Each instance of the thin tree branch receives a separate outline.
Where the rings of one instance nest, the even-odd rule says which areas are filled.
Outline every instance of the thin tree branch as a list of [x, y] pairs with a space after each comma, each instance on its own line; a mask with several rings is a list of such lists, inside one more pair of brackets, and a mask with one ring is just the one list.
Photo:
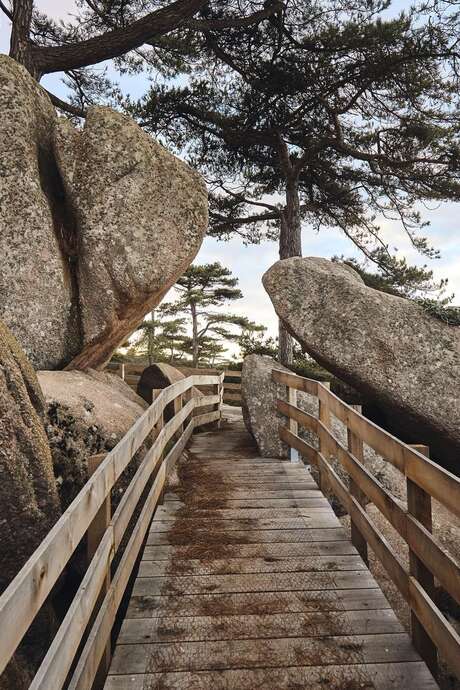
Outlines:
[[45, 47], [31, 46], [30, 48], [34, 62], [41, 74], [63, 71], [84, 67], [117, 57], [136, 48], [154, 38], [160, 37], [181, 26], [206, 4], [206, 0], [178, 0], [166, 7], [153, 12], [125, 27], [121, 27], [92, 38], [73, 44]]
[[265, 4], [268, 5], [262, 10], [256, 12], [248, 17], [239, 19], [237, 18], [229, 18], [210, 20], [190, 20], [186, 22], [186, 26], [197, 31], [202, 32], [217, 31], [232, 28], [246, 28], [260, 22], [278, 12], [284, 8], [284, 3], [277, 0]]
[[62, 100], [58, 97], [45, 89], [53, 105], [61, 110], [77, 117], [86, 118], [87, 111]]
[[12, 21], [13, 21], [13, 15], [11, 11], [6, 7], [2, 1], [3, 0], [0, 0], [0, 8], [7, 17]]

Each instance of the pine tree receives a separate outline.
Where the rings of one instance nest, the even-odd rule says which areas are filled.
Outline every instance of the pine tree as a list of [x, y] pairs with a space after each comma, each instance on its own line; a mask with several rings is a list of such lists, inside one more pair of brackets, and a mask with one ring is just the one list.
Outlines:
[[242, 298], [242, 293], [237, 287], [238, 279], [232, 276], [231, 271], [219, 262], [201, 265], [192, 265], [176, 283], [175, 288], [179, 296], [176, 302], [167, 305], [171, 313], [179, 314], [186, 313], [190, 315], [191, 325], [190, 351], [193, 367], [198, 366], [199, 362], [209, 356], [209, 347], [223, 341], [237, 341], [242, 331], [253, 330], [262, 328], [243, 316], [230, 313], [224, 311], [224, 306], [229, 303]]
[[239, 0], [233, 0], [223, 3], [219, 0], [178, 0], [166, 4], [161, 0], [113, 0], [78, 0], [70, 22], [60, 22], [34, 9], [34, 0], [0, 0], [0, 10], [11, 22], [10, 56], [25, 66], [38, 81], [44, 74], [64, 72], [67, 84], [74, 90], [70, 104], [50, 94], [54, 104], [65, 112], [81, 117], [85, 117], [85, 106], [93, 101], [119, 95], [106, 75], [106, 70], [90, 70], [92, 66], [108, 60], [114, 60], [113, 66], [122, 73], [130, 72], [151, 71], [171, 77], [180, 70], [187, 71], [195, 60], [199, 60], [204, 36], [208, 31], [218, 32], [230, 28], [246, 27], [263, 21], [281, 9], [282, 3], [277, 0], [262, 1], [249, 0], [242, 9]]
[[129, 350], [129, 354], [137, 356], [142, 355], [146, 355], [150, 365], [156, 362], [165, 360], [166, 359], [172, 362], [177, 354], [182, 351], [184, 343], [187, 337], [185, 324], [186, 319], [175, 316], [171, 319], [171, 313], [167, 305], [162, 305], [151, 313], [149, 319], [145, 319], [138, 327], [134, 335], [134, 340], [130, 343]]
[[[212, 232], [220, 236], [249, 227], [248, 240], [261, 237], [256, 228], [264, 224], [272, 234], [275, 223], [279, 236], [280, 258], [301, 255], [301, 224], [308, 222], [313, 229], [337, 227], [371, 260], [389, 259], [391, 252], [380, 236], [377, 217], [397, 219], [415, 247], [429, 258], [437, 254], [418, 232], [424, 225], [416, 204], [421, 200], [460, 200], [459, 166], [460, 127], [453, 44], [414, 11], [387, 22], [377, 17], [388, 3], [357, 2], [346, 16], [340, 3], [286, 3], [284, 12], [259, 26], [236, 32], [208, 33], [202, 73], [189, 79], [187, 86], [154, 88], [142, 102], [128, 106], [145, 128], [166, 138], [180, 149], [186, 147], [190, 160], [204, 172], [215, 191], [211, 208]], [[280, 331], [281, 360], [289, 364], [291, 347], [285, 332]]]

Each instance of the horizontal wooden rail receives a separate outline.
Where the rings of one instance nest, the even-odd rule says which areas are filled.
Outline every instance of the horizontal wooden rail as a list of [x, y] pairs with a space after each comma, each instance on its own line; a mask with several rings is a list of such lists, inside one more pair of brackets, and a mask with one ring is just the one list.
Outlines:
[[[120, 546], [137, 505], [150, 480], [154, 478], [152, 486], [90, 632], [69, 687], [90, 689], [96, 675], [99, 663], [110, 639], [111, 629], [127, 583], [169, 472], [185, 446], [194, 428], [219, 420], [221, 416], [222, 386], [224, 375], [195, 374], [164, 389], [111, 452], [106, 456], [79, 493], [0, 598], [0, 628], [9, 632], [0, 640], [0, 675], [8, 663], [79, 543], [92, 524], [103, 504], [110, 498], [111, 490], [138, 450], [154, 430], [160, 428], [155, 439], [140, 463], [101, 539], [78, 590], [44, 659], [30, 686], [32, 690], [58, 689], [63, 687], [88, 627], [115, 554]], [[196, 386], [216, 386], [217, 394], [194, 397], [184, 404], [183, 395]], [[164, 409], [174, 401], [175, 415], [163, 426]], [[193, 417], [194, 410], [211, 405], [215, 407], [214, 411]], [[174, 446], [169, 450], [169, 444], [174, 437]], [[169, 451], [164, 459], [164, 449]]]
[[[227, 369], [223, 371], [218, 369], [198, 368], [175, 366], [176, 369], [183, 372], [185, 376], [198, 375], [201, 377], [204, 375], [213, 376], [224, 376], [223, 391], [224, 397], [226, 401], [241, 403], [241, 371]], [[135, 390], [140, 379], [141, 374], [147, 365], [143, 365], [128, 363], [119, 363], [111, 362], [106, 367], [108, 370], [119, 375], [123, 380]], [[228, 382], [227, 379], [233, 379]]]
[[[460, 566], [431, 533], [431, 498], [436, 499], [456, 516], [460, 516], [460, 479], [433, 462], [419, 449], [409, 446], [365, 418], [360, 411], [348, 405], [330, 391], [325, 384], [273, 369], [272, 380], [287, 387], [291, 388], [317, 398], [319, 418], [301, 409], [301, 399], [295, 406], [284, 400], [277, 400], [277, 410], [298, 425], [317, 435], [318, 441], [316, 448], [285, 426], [280, 426], [280, 437], [289, 446], [296, 449], [306, 460], [318, 468], [321, 478], [321, 485], [328, 486], [350, 515], [352, 527], [352, 541], [361, 553], [366, 557], [368, 544], [382, 564], [410, 607], [412, 614], [412, 632], [415, 646], [434, 673], [436, 673], [436, 649], [460, 678], [460, 638], [433, 600], [434, 592], [433, 583], [435, 578], [454, 600], [460, 603]], [[363, 464], [362, 444], [368, 445], [403, 474], [407, 483], [407, 506], [395, 498]], [[363, 498], [373, 503], [407, 544], [410, 555], [410, 571], [404, 568], [395, 552], [367, 515]], [[333, 415], [348, 428], [348, 448], [333, 435], [329, 415]], [[333, 466], [332, 460], [339, 462], [350, 478], [350, 489], [341, 480]]]

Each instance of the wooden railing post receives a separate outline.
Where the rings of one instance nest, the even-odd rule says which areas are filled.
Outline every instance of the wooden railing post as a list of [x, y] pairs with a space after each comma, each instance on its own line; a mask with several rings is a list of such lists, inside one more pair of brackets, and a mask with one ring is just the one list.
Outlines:
[[[361, 556], [366, 565], [369, 565], [367, 543], [364, 537], [353, 520], [351, 518], [351, 539], [353, 544]], [[348, 449], [353, 456], [362, 464], [364, 457], [363, 440], [347, 427], [347, 435]], [[366, 502], [364, 492], [358, 486], [350, 475], [349, 482], [349, 487], [350, 493], [360, 504], [364, 509]], [[355, 409], [361, 413], [361, 405], [350, 405]]]
[[[431, 496], [408, 477], [406, 481], [407, 491], [407, 511], [424, 526], [427, 531], [432, 532], [432, 515]], [[414, 645], [434, 676], [437, 677], [438, 669], [437, 648], [411, 609], [411, 632]], [[410, 575], [414, 577], [427, 593], [431, 600], [435, 599], [434, 575], [409, 547], [409, 567]], [[424, 445], [411, 445], [418, 451], [429, 458], [429, 447]]]
[[[174, 415], [177, 415], [181, 410], [183, 406], [183, 398], [182, 394], [175, 398], [174, 401]], [[178, 430], [174, 436], [175, 440], [179, 439], [183, 432], [184, 428], [184, 424], [181, 424], [178, 429]]]
[[[111, 520], [111, 493], [110, 491], [93, 520], [87, 531], [87, 553], [88, 563], [90, 563]], [[111, 641], [109, 637], [95, 677], [93, 686], [94, 690], [102, 690], [108, 673], [111, 661]], [[91, 477], [105, 458], [107, 454], [104, 453], [91, 456], [87, 459], [88, 476]], [[109, 562], [106, 575], [98, 600], [99, 604], [104, 598], [110, 587], [111, 579], [110, 564]], [[95, 612], [97, 613], [98, 605], [96, 603]]]
[[[164, 426], [164, 408], [161, 412], [155, 427], [156, 436], [158, 437]], [[163, 389], [152, 389], [152, 403], [159, 396]], [[164, 492], [162, 491], [158, 502], [160, 505], [163, 504], [164, 498]], [[163, 459], [164, 455], [164, 451], [160, 452], [159, 460]]]
[[214, 407], [215, 411], [219, 411], [219, 418], [216, 423], [216, 428], [219, 429], [221, 428], [222, 420], [222, 408], [224, 392], [224, 383], [225, 375], [223, 372], [220, 376], [219, 380], [215, 387], [215, 392], [219, 397], [219, 401]]
[[[329, 407], [326, 400], [322, 401], [319, 397], [319, 409], [318, 413], [319, 419], [326, 428], [330, 429], [331, 425], [331, 420]], [[329, 453], [329, 444], [325, 438], [324, 440], [320, 432], [319, 437], [319, 452], [325, 457], [327, 457]], [[327, 475], [320, 469], [320, 487], [323, 492], [326, 491], [328, 487]], [[323, 382], [317, 386], [321, 385], [330, 390], [330, 382]]]
[[[287, 401], [290, 405], [297, 406], [297, 390], [289, 386], [286, 386], [286, 393]], [[293, 418], [288, 417], [287, 427], [290, 432], [298, 436], [298, 423]], [[288, 456], [291, 461], [295, 463], [300, 460], [298, 451], [292, 447], [288, 447]]]

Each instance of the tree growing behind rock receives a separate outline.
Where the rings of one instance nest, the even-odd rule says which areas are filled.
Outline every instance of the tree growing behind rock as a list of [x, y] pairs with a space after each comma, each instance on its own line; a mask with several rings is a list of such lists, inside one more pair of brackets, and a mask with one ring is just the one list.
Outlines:
[[218, 355], [215, 347], [219, 341], [237, 341], [242, 331], [261, 328], [243, 316], [224, 311], [224, 306], [243, 297], [241, 290], [237, 287], [238, 279], [233, 276], [230, 270], [219, 263], [219, 262], [200, 265], [192, 265], [176, 283], [175, 288], [179, 296], [177, 301], [168, 305], [171, 314], [189, 314], [191, 325], [190, 351], [193, 367], [197, 366], [200, 360], [206, 353]]
[[206, 364], [212, 367], [226, 354], [228, 343], [234, 343], [244, 350], [244, 343], [258, 334], [265, 332], [266, 328], [240, 314], [233, 313], [227, 309], [233, 302], [244, 297], [238, 286], [238, 279], [232, 275], [231, 271], [218, 262], [199, 265], [193, 263], [174, 286], [177, 297], [174, 301], [164, 303], [149, 316], [139, 327], [132, 341], [128, 344], [127, 357], [147, 356], [150, 364], [160, 361], [190, 361], [193, 367]]
[[135, 331], [138, 336], [132, 344], [128, 343], [128, 355], [138, 356], [143, 355], [147, 356], [149, 365], [166, 359], [171, 362], [182, 355], [184, 343], [187, 339], [185, 325], [187, 320], [183, 317], [171, 316], [169, 305], [162, 304], [150, 313], [150, 318], [144, 320]]
[[[185, 87], [154, 87], [144, 100], [130, 108], [146, 128], [187, 152], [191, 161], [203, 171], [214, 188], [212, 232], [222, 237], [238, 231], [250, 241], [259, 239], [261, 225], [273, 234], [273, 224], [279, 236], [280, 258], [302, 255], [301, 224], [308, 223], [313, 229], [338, 228], [372, 261], [390, 263], [391, 253], [378, 227], [382, 219], [396, 220], [417, 250], [431, 258], [438, 254], [419, 232], [425, 226], [417, 205], [420, 200], [460, 199], [458, 166], [459, 144], [458, 92], [452, 40], [441, 30], [437, 31], [414, 10], [393, 20], [381, 19], [387, 3], [358, 3], [345, 15], [339, 2], [286, 3], [284, 11], [259, 26], [239, 30], [236, 41], [232, 31], [208, 32], [201, 74], [195, 72]], [[283, 328], [280, 332], [281, 360], [292, 361], [292, 346]]]

